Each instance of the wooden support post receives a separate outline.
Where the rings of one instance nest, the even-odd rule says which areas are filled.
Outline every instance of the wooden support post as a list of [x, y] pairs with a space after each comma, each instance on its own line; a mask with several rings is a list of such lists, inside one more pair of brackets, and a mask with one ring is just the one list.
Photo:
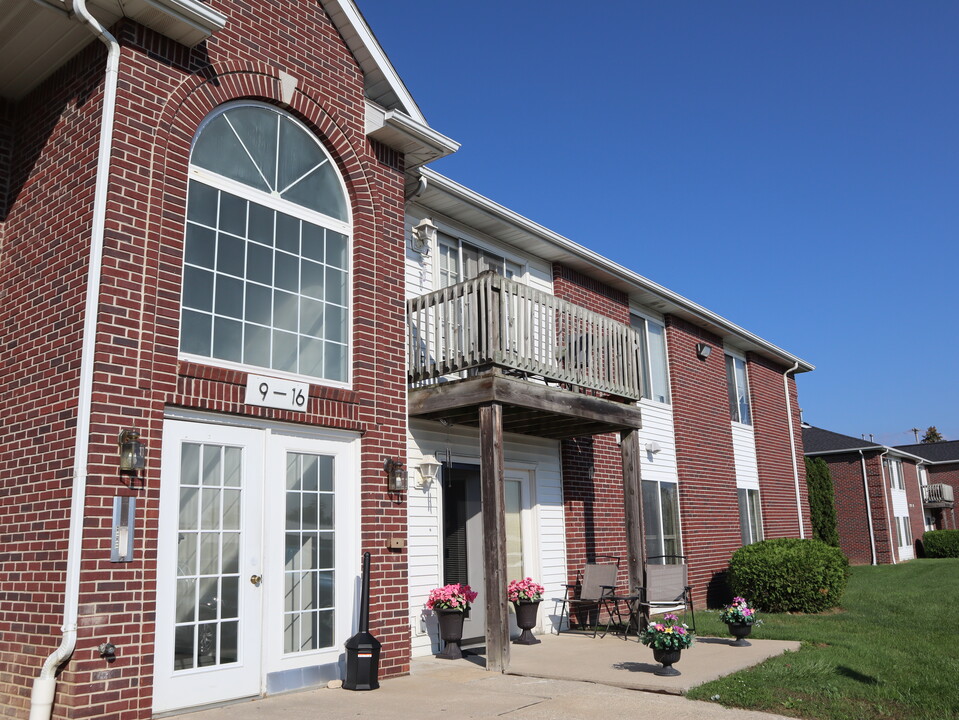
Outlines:
[[479, 406], [482, 506], [483, 513], [486, 623], [486, 668], [490, 671], [504, 672], [508, 669], [510, 656], [508, 607], [506, 595], [506, 562], [505, 495], [502, 406], [498, 403], [489, 403]]
[[626, 532], [628, 552], [628, 565], [630, 593], [634, 592], [636, 588], [645, 586], [645, 574], [646, 558], [641, 470], [641, 451], [638, 428], [622, 431], [621, 442]]

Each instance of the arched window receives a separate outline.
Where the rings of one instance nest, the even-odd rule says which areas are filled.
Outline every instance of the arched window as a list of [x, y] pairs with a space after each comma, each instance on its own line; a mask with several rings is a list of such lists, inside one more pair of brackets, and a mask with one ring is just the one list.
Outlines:
[[191, 158], [184, 255], [180, 350], [184, 355], [345, 383], [349, 380], [349, 307], [350, 221], [345, 189], [336, 167], [318, 140], [299, 121], [269, 105], [238, 103], [223, 107], [207, 118], [195, 137]]

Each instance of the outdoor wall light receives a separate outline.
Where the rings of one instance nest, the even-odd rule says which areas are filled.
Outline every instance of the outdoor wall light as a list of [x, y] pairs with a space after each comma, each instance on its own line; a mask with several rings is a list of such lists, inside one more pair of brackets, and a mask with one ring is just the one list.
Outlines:
[[423, 255], [428, 255], [431, 247], [437, 236], [437, 228], [431, 218], [425, 218], [412, 227], [412, 231], [410, 243], [413, 250]]
[[388, 477], [388, 489], [392, 492], [399, 492], [407, 490], [407, 479], [402, 462], [389, 457], [384, 460], [384, 468]]
[[440, 465], [433, 457], [425, 456], [418, 466], [419, 475], [418, 488], [428, 489], [432, 483], [437, 477], [439, 473]]
[[648, 453], [652, 454], [656, 454], [660, 452], [662, 448], [658, 442], [654, 441], [650, 441], [645, 444], [645, 448]]
[[707, 359], [710, 355], [712, 350], [711, 346], [705, 343], [696, 343], [696, 353], [698, 358], [702, 360]]
[[124, 472], [135, 472], [145, 467], [145, 446], [139, 439], [140, 436], [138, 431], [134, 429], [125, 429], [119, 433], [118, 440], [118, 444], [120, 448], [120, 470]]

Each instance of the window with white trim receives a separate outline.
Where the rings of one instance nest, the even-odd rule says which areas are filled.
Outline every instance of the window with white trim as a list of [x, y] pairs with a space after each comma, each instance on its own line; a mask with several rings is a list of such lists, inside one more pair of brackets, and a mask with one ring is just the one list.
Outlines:
[[744, 360], [726, 353], [725, 358], [730, 416], [733, 421], [745, 424], [751, 424], [750, 400], [747, 377], [746, 364]]
[[479, 247], [459, 238], [440, 234], [438, 245], [438, 279], [437, 288], [447, 287], [474, 278], [482, 272], [490, 270], [502, 276], [512, 279], [520, 279], [524, 273], [523, 268], [520, 264], [509, 260], [503, 256]]
[[644, 525], [647, 557], [653, 559], [654, 564], [662, 564], [666, 562], [661, 556], [677, 556], [683, 554], [680, 533], [680, 519], [678, 486], [677, 482], [642, 480]]
[[904, 490], [904, 479], [901, 460], [897, 458], [884, 458], [883, 461], [889, 479], [890, 487], [894, 489]]
[[754, 543], [763, 539], [759, 489], [755, 489], [740, 487], [737, 491], [742, 542], [746, 545]]
[[665, 328], [662, 324], [647, 318], [632, 313], [630, 321], [633, 329], [637, 331], [640, 338], [640, 349], [642, 372], [643, 397], [660, 403], [669, 404], [670, 398], [668, 368], [666, 349]]
[[329, 155], [316, 137], [295, 118], [271, 106], [245, 102], [226, 105], [207, 117], [197, 134], [191, 156], [184, 251], [180, 343], [180, 353], [229, 365], [249, 366], [339, 383], [349, 382], [350, 247], [351, 227], [345, 186]]
[[912, 534], [908, 516], [895, 516], [898, 543], [899, 547], [903, 547], [912, 545]]

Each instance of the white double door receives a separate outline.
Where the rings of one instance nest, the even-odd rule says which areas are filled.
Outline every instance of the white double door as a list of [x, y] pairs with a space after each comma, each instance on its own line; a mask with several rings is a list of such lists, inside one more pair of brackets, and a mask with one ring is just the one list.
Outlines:
[[268, 678], [322, 677], [316, 667], [335, 667], [353, 627], [358, 564], [358, 440], [351, 437], [301, 435], [277, 428], [239, 427], [169, 419], [164, 424], [159, 522], [154, 694], [154, 712], [163, 712], [264, 694]]

